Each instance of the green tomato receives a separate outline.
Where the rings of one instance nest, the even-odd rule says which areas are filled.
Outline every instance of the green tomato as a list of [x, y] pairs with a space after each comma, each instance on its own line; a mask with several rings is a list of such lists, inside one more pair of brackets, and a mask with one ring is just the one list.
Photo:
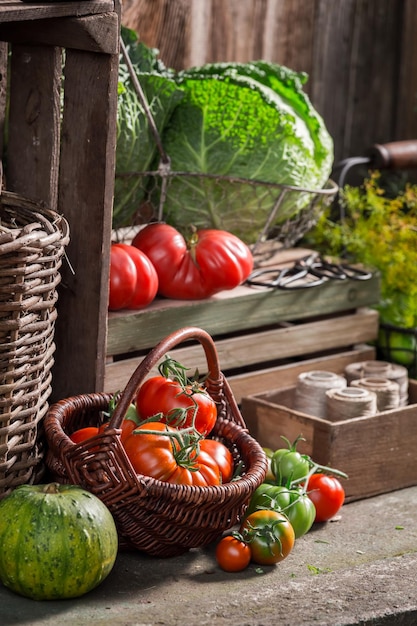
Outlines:
[[263, 483], [255, 491], [249, 503], [245, 517], [247, 517], [256, 511], [263, 510], [273, 510], [284, 514], [288, 519], [293, 527], [296, 539], [300, 537], [309, 531], [314, 522], [316, 513], [315, 507], [313, 503], [306, 493], [301, 489], [296, 488], [292, 489], [282, 486]]
[[310, 468], [310, 461], [308, 457], [299, 453], [293, 445], [289, 448], [279, 449], [273, 454], [271, 461], [271, 469], [276, 478], [276, 483], [287, 487], [293, 482], [304, 478], [308, 475]]
[[293, 527], [296, 539], [306, 534], [311, 528], [315, 520], [316, 514], [316, 509], [312, 501], [306, 493], [301, 489], [290, 490], [290, 504], [284, 509], [282, 511], [288, 518]]
[[291, 552], [293, 548], [295, 540], [295, 536], [293, 528], [287, 517], [279, 512], [270, 510], [260, 510], [253, 513], [244, 520], [240, 528], [240, 532], [244, 540], [250, 547], [252, 561], [261, 565], [273, 565], [285, 559]]
[[245, 514], [245, 518], [252, 513], [259, 510], [275, 510], [280, 511], [291, 505], [290, 492], [286, 487], [266, 483], [262, 483], [255, 491], [252, 496]]

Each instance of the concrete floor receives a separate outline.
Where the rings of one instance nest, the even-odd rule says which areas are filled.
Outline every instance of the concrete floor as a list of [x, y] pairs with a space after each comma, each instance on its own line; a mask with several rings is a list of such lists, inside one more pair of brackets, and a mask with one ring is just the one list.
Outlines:
[[98, 588], [76, 600], [36, 602], [17, 596], [0, 585], [0, 626], [17, 624], [40, 625], [178, 626], [307, 626], [388, 625], [413, 626], [417, 625], [417, 486], [388, 494], [344, 505], [339, 520], [316, 526], [307, 536], [299, 539], [289, 557], [279, 565], [270, 567], [251, 565], [243, 573], [226, 574], [218, 568], [214, 559], [214, 546], [170, 559], [154, 559], [138, 553], [120, 553], [111, 574]]

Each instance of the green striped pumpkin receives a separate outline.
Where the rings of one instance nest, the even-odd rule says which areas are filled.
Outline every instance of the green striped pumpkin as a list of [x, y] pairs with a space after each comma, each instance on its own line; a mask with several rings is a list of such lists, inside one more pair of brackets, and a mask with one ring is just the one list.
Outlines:
[[74, 598], [85, 594], [101, 583], [111, 571], [117, 556], [118, 538], [114, 520], [108, 508], [94, 495], [76, 486], [52, 483], [45, 485], [21, 485], [0, 502], [0, 580], [4, 585], [20, 595], [39, 600]]

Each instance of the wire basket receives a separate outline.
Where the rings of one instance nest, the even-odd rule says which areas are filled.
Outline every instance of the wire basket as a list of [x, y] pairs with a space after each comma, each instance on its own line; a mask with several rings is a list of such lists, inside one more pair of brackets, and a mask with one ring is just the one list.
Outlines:
[[69, 240], [69, 230], [67, 222], [55, 212], [17, 194], [3, 191], [0, 196], [0, 370], [1, 374], [0, 393], [0, 497], [4, 497], [18, 485], [38, 481], [44, 472], [44, 441], [42, 420], [48, 409], [48, 400], [51, 389], [51, 371], [55, 349], [54, 330], [56, 315], [57, 286], [60, 281], [60, 268], [65, 247]]
[[[213, 541], [239, 521], [252, 494], [265, 478], [268, 462], [260, 445], [249, 435], [230, 388], [219, 367], [217, 352], [211, 336], [199, 328], [187, 327], [173, 333], [160, 342], [143, 360], [134, 372], [120, 398], [108, 428], [102, 433], [86, 442], [74, 444], [68, 436], [77, 429], [89, 425], [98, 425], [104, 421], [103, 412], [107, 410], [111, 395], [98, 393], [78, 396], [60, 401], [51, 407], [45, 420], [45, 430], [48, 443], [47, 465], [56, 481], [78, 484], [98, 496], [108, 507], [114, 516], [122, 547], [138, 549], [154, 556], [168, 557], [180, 554], [192, 548], [202, 547]], [[120, 426], [127, 409], [144, 379], [166, 353], [180, 343], [189, 340], [199, 341], [205, 352], [209, 374], [205, 384], [208, 392], [217, 404], [218, 410], [216, 424], [210, 436], [224, 443], [232, 453], [236, 467], [241, 464], [242, 471], [236, 480], [216, 486], [202, 487], [170, 484], [147, 476], [136, 474], [120, 442]]]
[[[133, 190], [129, 203], [135, 206], [131, 232], [135, 232], [135, 227], [156, 221], [165, 221], [184, 231], [192, 224], [195, 228], [217, 228], [233, 233], [251, 246], [253, 253], [258, 252], [266, 241], [271, 240], [285, 248], [291, 247], [313, 228], [324, 211], [332, 202], [338, 191], [338, 186], [330, 179], [324, 189], [316, 190], [234, 177], [186, 172], [175, 172], [162, 168], [156, 171], [117, 174], [116, 187], [122, 195], [122, 188]], [[237, 212], [221, 209], [233, 206], [246, 208]], [[129, 237], [129, 228], [122, 231], [122, 238]]]
[[183, 172], [172, 170], [170, 157], [165, 150], [145, 95], [122, 38], [120, 42], [122, 55], [127, 66], [131, 80], [148, 122], [150, 135], [159, 154], [159, 166], [156, 171], [134, 172], [116, 172], [113, 226], [116, 231], [123, 225], [122, 235], [116, 233], [117, 239], [129, 238], [128, 223], [134, 227], [154, 221], [164, 221], [183, 231], [191, 226], [196, 229], [213, 228], [225, 230], [234, 234], [252, 247], [254, 253], [259, 251], [263, 243], [271, 239], [281, 247], [291, 247], [316, 224], [321, 215], [337, 194], [338, 186], [330, 179], [322, 189], [313, 189], [252, 179], [199, 172]]

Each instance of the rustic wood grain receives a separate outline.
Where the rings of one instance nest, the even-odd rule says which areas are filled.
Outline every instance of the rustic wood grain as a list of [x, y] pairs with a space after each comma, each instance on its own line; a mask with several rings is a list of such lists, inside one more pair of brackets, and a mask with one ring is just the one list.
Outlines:
[[5, 131], [6, 123], [6, 114], [7, 92], [7, 69], [8, 47], [6, 43], [0, 41], [0, 158], [2, 158], [4, 146]]
[[140, 39], [150, 47], [157, 47], [160, 52], [160, 57], [166, 66], [181, 70], [183, 59], [188, 57], [189, 53], [190, 19], [189, 0], [156, 0], [134, 0], [123, 5], [123, 24], [139, 33]]
[[[353, 314], [297, 324], [289, 324], [265, 330], [260, 329], [251, 333], [241, 333], [227, 337], [218, 336], [215, 340], [221, 366], [225, 372], [256, 366], [264, 369], [268, 363], [278, 362], [288, 358], [301, 357], [331, 350], [339, 349], [343, 350], [355, 344], [375, 340], [378, 330], [378, 313], [369, 309], [362, 309]], [[110, 392], [124, 387], [138, 363], [138, 357], [107, 363], [105, 377], [105, 388]], [[207, 366], [201, 347], [197, 345], [176, 348], [170, 352], [171, 356], [193, 371], [197, 368], [202, 374], [207, 372]]]
[[398, 90], [395, 91], [395, 95], [398, 105], [398, 113], [396, 117], [396, 129], [395, 136], [401, 139], [417, 138], [417, 47], [416, 43], [417, 23], [417, 13], [415, 0], [404, 0], [404, 7], [399, 66], [399, 79]]
[[57, 352], [66, 358], [66, 367], [54, 371], [54, 397], [61, 397], [101, 388], [104, 375], [105, 349], [106, 342], [110, 239], [115, 150], [115, 135], [117, 76], [117, 56], [66, 50], [65, 91], [62, 128], [61, 171], [59, 190], [59, 207], [70, 223], [71, 241], [67, 251], [74, 273], [67, 266], [63, 268], [63, 281], [65, 288], [61, 290], [58, 306], [57, 337]]
[[16, 43], [37, 44], [65, 47], [75, 49], [113, 54], [118, 53], [119, 40], [117, 24], [119, 19], [114, 12], [93, 16], [88, 16], [77, 18], [70, 17], [64, 18], [50, 18], [37, 21], [35, 30], [31, 20], [12, 23], [0, 23], [0, 40]]
[[328, 370], [338, 373], [342, 373], [347, 365], [353, 362], [371, 360], [375, 359], [375, 348], [365, 344], [359, 344], [351, 350], [342, 349], [335, 354], [324, 356], [315, 356], [309, 359], [297, 360], [291, 360], [275, 367], [263, 368], [250, 372], [230, 376], [228, 379], [237, 402], [241, 402], [243, 397], [251, 396], [268, 392], [279, 386], [285, 387], [294, 385], [300, 372], [322, 369]]
[[13, 48], [11, 63], [10, 92], [10, 106], [6, 173], [8, 190], [15, 191], [32, 199], [43, 201], [54, 210], [57, 206], [57, 190], [59, 165], [60, 117], [60, 87], [62, 63], [60, 49], [41, 46], [17, 46]]
[[89, 0], [77, 2], [78, 1], [39, 2], [24, 2], [20, 0], [0, 0], [0, 22], [12, 22], [24, 20], [30, 20], [54, 17], [77, 16], [102, 13], [115, 10], [115, 2], [112, 0]]
[[362, 307], [377, 304], [379, 300], [379, 278], [375, 276], [368, 281], [351, 281], [342, 284], [338, 281], [331, 281], [314, 288], [298, 290], [277, 290], [262, 288], [252, 288], [243, 286], [228, 292], [223, 292], [205, 301], [178, 301], [158, 299], [143, 311], [109, 313], [107, 351], [107, 356], [125, 354], [153, 346], [167, 334], [185, 325], [199, 326], [214, 336], [244, 330], [260, 328], [280, 322], [304, 320], [325, 315], [335, 315]]

